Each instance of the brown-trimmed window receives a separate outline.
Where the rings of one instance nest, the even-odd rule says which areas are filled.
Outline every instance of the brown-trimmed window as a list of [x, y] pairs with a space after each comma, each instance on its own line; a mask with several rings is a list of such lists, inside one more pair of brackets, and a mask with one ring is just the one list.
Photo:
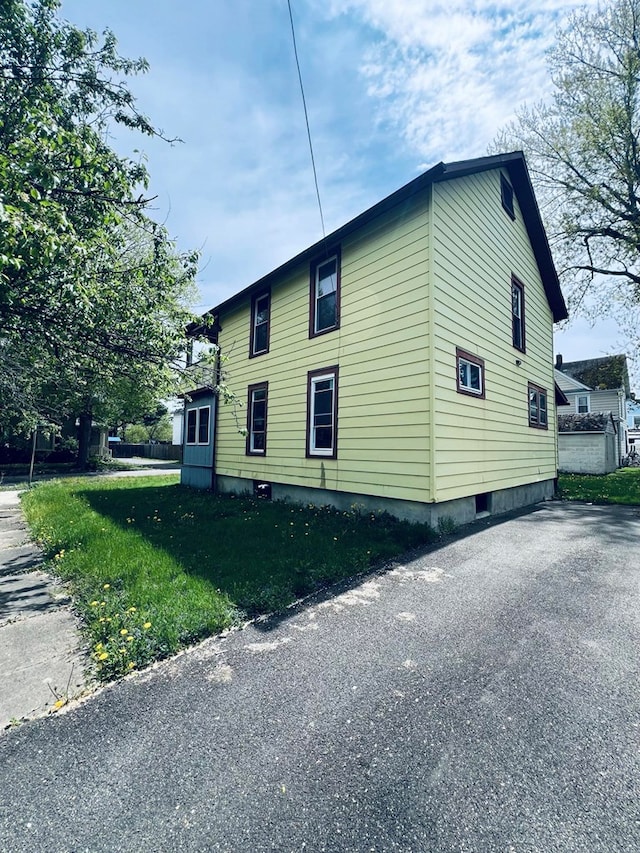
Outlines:
[[503, 209], [505, 210], [512, 220], [515, 220], [514, 195], [513, 188], [507, 179], [501, 174], [500, 178], [501, 192], [501, 201]]
[[457, 391], [462, 394], [483, 398], [485, 397], [485, 380], [484, 361], [478, 357], [459, 348], [456, 348], [456, 367]]
[[268, 382], [250, 385], [248, 389], [247, 425], [246, 450], [246, 455], [266, 455], [267, 419]]
[[529, 411], [528, 415], [529, 421], [529, 426], [541, 429], [548, 429], [548, 397], [546, 389], [532, 383], [528, 383], [528, 403]]
[[310, 295], [309, 338], [340, 328], [340, 277], [341, 253], [339, 248], [333, 248], [322, 257], [317, 259], [311, 264], [310, 279]]
[[269, 352], [270, 328], [270, 305], [271, 295], [269, 290], [256, 295], [252, 298], [251, 309], [250, 352], [249, 357], [253, 357]]
[[307, 457], [320, 457], [337, 458], [337, 413], [338, 391], [338, 366], [332, 366], [321, 370], [309, 371], [308, 376], [307, 401], [307, 430], [306, 453]]
[[512, 338], [513, 346], [522, 352], [525, 352], [526, 339], [525, 338], [525, 308], [524, 285], [514, 276], [512, 276], [511, 285], [512, 315]]

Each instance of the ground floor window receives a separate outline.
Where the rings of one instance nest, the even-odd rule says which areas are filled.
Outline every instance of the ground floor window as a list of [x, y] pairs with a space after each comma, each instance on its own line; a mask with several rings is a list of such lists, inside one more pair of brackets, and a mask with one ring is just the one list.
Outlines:
[[457, 379], [457, 389], [459, 393], [484, 398], [485, 394], [484, 379], [484, 361], [478, 357], [461, 349], [457, 348], [456, 353]]
[[268, 383], [264, 382], [249, 386], [248, 393], [247, 426], [247, 434], [246, 453], [250, 455], [266, 455], [267, 413]]
[[186, 439], [186, 443], [191, 445], [198, 444], [209, 444], [210, 428], [210, 406], [194, 408], [187, 410]]
[[337, 452], [337, 406], [338, 384], [338, 366], [334, 366], [320, 370], [308, 372], [307, 415], [307, 456], [336, 458]]
[[529, 426], [537, 428], [544, 429], [548, 429], [548, 415], [547, 402], [548, 398], [546, 389], [529, 382], [528, 389], [529, 413]]

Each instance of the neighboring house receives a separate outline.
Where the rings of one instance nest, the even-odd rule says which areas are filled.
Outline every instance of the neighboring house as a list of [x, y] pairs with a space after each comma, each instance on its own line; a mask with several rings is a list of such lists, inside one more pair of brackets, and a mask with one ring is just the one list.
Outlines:
[[552, 497], [557, 470], [557, 442], [552, 343], [552, 324], [568, 316], [522, 152], [447, 164], [439, 164], [247, 288], [211, 310], [222, 354], [228, 356], [224, 380], [247, 404], [240, 412], [229, 404], [216, 408], [214, 395], [204, 387], [190, 394], [185, 407], [184, 483], [225, 492], [248, 492], [347, 509], [353, 505], [435, 523], [444, 516], [460, 522]]
[[[626, 355], [615, 355], [565, 363], [560, 353], [556, 357], [556, 367], [555, 376], [556, 382], [568, 399], [570, 407], [562, 412], [572, 414], [611, 413], [617, 437], [617, 467], [621, 464], [629, 449], [627, 429], [627, 401], [630, 397], [630, 388]], [[564, 470], [571, 470], [563, 467], [562, 459], [559, 467]]]
[[627, 400], [627, 425], [630, 430], [640, 430], [640, 404], [635, 399]]

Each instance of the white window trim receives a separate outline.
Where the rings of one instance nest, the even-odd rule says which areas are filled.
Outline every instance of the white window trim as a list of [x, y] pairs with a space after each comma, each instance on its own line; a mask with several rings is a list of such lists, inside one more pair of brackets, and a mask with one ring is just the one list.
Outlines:
[[[308, 455], [315, 457], [327, 457], [332, 458], [336, 456], [337, 448], [337, 420], [336, 416], [337, 396], [337, 370], [327, 370], [326, 372], [320, 373], [309, 377], [309, 396]], [[332, 405], [331, 412], [332, 444], [331, 448], [319, 448], [315, 446], [315, 429], [314, 425], [315, 411], [315, 386], [319, 383], [329, 380], [332, 380]]]
[[576, 394], [575, 403], [575, 407], [576, 413], [581, 413], [579, 407], [579, 400], [582, 398], [586, 399], [587, 403], [587, 408], [585, 413], [590, 413], [591, 409], [590, 408], [590, 394]]
[[[211, 427], [211, 406], [203, 406], [201, 407], [188, 409], [186, 414], [185, 435], [185, 444], [189, 446], [205, 446], [210, 443]], [[199, 441], [200, 429], [201, 411], [208, 410], [207, 435], [207, 441]], [[190, 412], [196, 412], [195, 435], [195, 441], [188, 441], [188, 421]]]
[[[481, 365], [476, 362], [467, 359], [463, 357], [458, 357], [459, 383], [460, 389], [468, 393], [479, 396], [482, 396], [483, 390], [483, 370]], [[464, 383], [460, 377], [460, 366], [465, 366], [469, 368], [476, 368], [479, 372], [479, 388], [475, 388], [471, 385]]]
[[[248, 430], [246, 450], [248, 455], [257, 456], [266, 456], [267, 417], [268, 389], [268, 383], [259, 383], [250, 387], [249, 391], [248, 412]], [[254, 445], [254, 439], [256, 432], [254, 428], [254, 406], [256, 402], [255, 395], [259, 392], [264, 393], [265, 416], [264, 419], [265, 423], [263, 432], [265, 441], [265, 448], [256, 448]]]

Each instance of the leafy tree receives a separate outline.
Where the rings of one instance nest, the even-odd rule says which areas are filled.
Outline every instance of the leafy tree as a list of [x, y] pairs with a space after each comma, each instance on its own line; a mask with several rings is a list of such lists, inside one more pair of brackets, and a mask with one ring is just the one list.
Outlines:
[[550, 238], [572, 308], [582, 304], [585, 296], [597, 294], [609, 310], [613, 302], [627, 306], [640, 303], [640, 0], [614, 0], [593, 12], [583, 9], [575, 12], [557, 35], [557, 41], [549, 56], [549, 65], [555, 89], [551, 101], [523, 108], [514, 120], [500, 135], [493, 146], [498, 149], [522, 148], [526, 153]]
[[195, 254], [178, 255], [164, 228], [151, 220], [146, 213], [150, 200], [143, 195], [149, 181], [144, 163], [120, 156], [105, 142], [114, 123], [147, 135], [163, 136], [137, 108], [125, 78], [148, 70], [145, 60], [126, 60], [118, 56], [114, 34], [81, 31], [57, 17], [58, 0], [3, 0], [0, 9], [0, 419], [32, 428], [38, 422], [59, 420], [70, 413], [81, 418], [79, 461], [86, 461], [91, 418], [130, 404], [132, 395], [161, 397], [174, 390], [177, 366], [185, 348], [185, 327], [195, 319], [189, 308], [197, 259]]

